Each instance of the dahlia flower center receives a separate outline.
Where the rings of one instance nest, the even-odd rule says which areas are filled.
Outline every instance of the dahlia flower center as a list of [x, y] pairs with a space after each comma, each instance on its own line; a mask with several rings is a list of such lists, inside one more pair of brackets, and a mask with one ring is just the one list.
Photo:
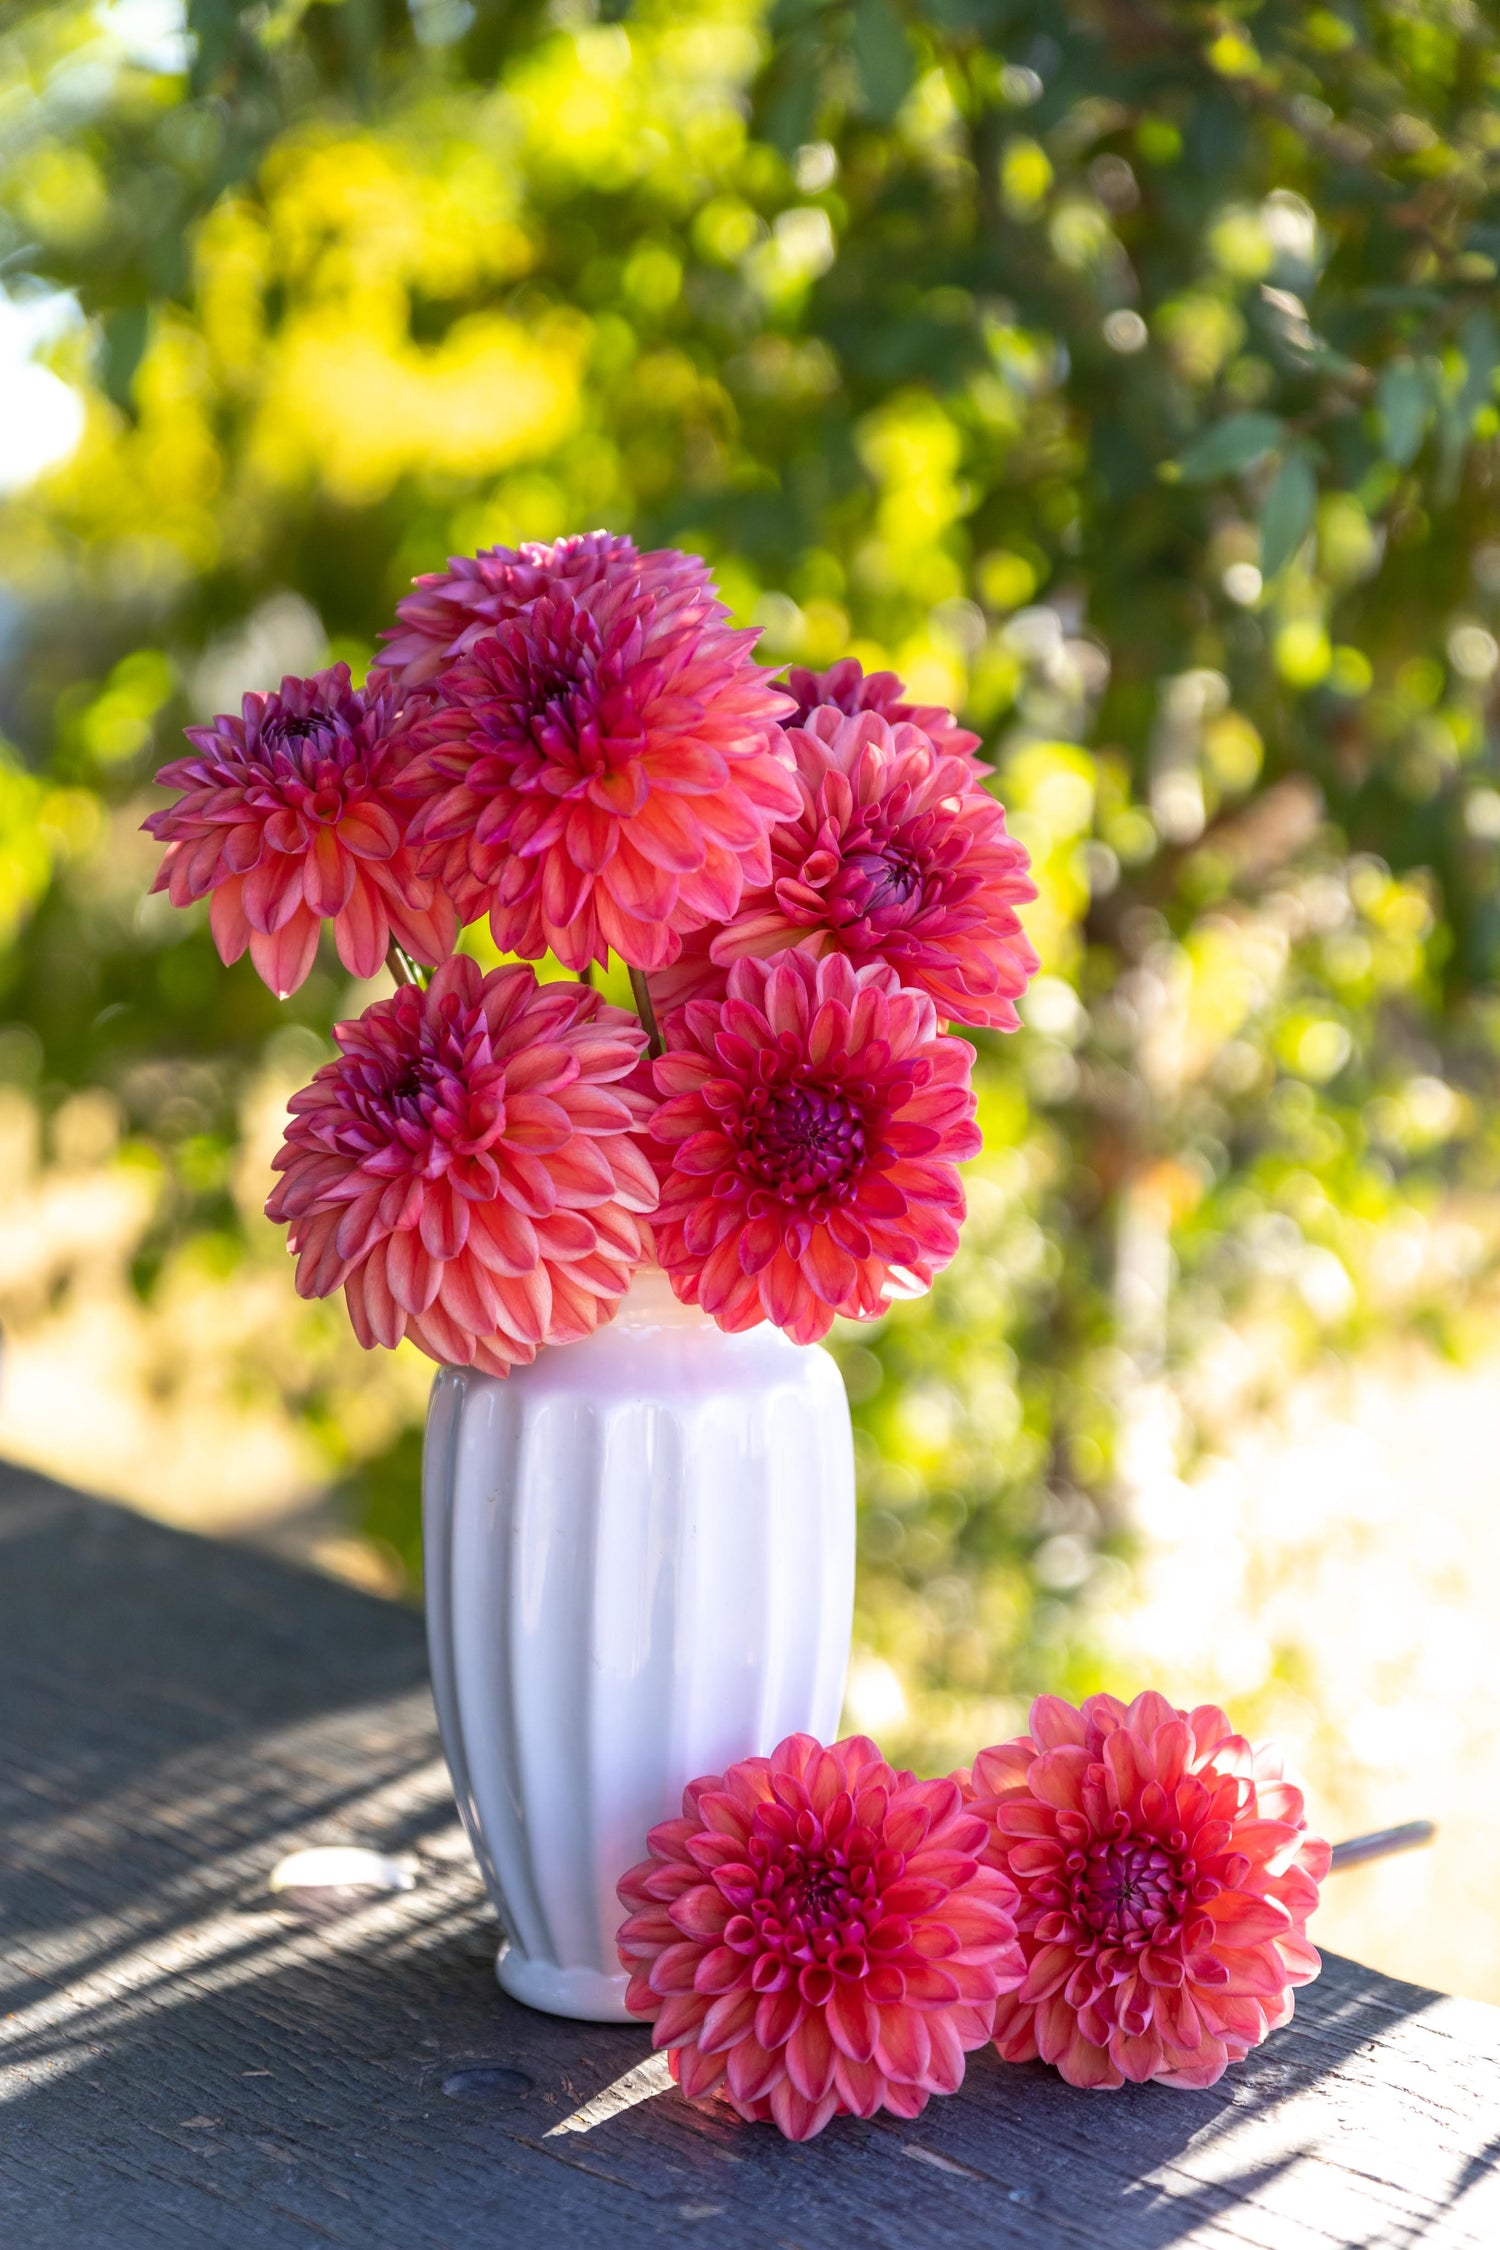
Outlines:
[[1099, 1840], [1069, 1856], [1073, 1914], [1092, 1936], [1107, 1943], [1139, 1946], [1160, 1941], [1174, 1933], [1188, 1905], [1194, 1868], [1152, 1836]]
[[865, 890], [864, 909], [869, 915], [900, 910], [921, 893], [923, 877], [921, 865], [915, 855], [895, 841], [889, 841], [881, 847], [851, 854], [846, 864], [860, 877]]
[[[394, 1058], [382, 1083], [371, 1090], [364, 1107], [389, 1138], [431, 1165], [434, 1156], [468, 1154], [494, 1140], [505, 1128], [505, 1104], [497, 1083], [475, 1085], [473, 1071], [466, 1073], [457, 1061], [427, 1047]], [[498, 1074], [486, 1071], [483, 1078], [494, 1081]]]
[[837, 1194], [846, 1189], [865, 1159], [866, 1124], [859, 1106], [840, 1090], [808, 1084], [757, 1089], [752, 1093], [745, 1131], [745, 1150], [752, 1166], [764, 1183], [785, 1195], [802, 1197], [818, 1193]]
[[340, 820], [352, 799], [369, 789], [368, 765], [356, 739], [327, 714], [277, 718], [264, 729], [255, 762], [259, 770], [257, 796], [264, 805], [279, 803], [309, 820], [326, 824]]
[[868, 1859], [853, 1859], [817, 1835], [811, 1845], [751, 1848], [760, 1863], [761, 1889], [748, 1910], [761, 1949], [797, 1965], [828, 1965], [844, 1976], [863, 1976], [868, 1965], [864, 1947], [883, 1917], [876, 1874]]

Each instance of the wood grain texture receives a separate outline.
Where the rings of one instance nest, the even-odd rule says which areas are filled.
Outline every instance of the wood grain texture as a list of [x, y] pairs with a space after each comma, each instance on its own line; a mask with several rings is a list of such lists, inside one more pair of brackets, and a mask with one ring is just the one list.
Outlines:
[[[770, 2249], [1133, 2250], [1453, 2250], [1500, 2245], [1500, 2011], [1441, 1997], [1332, 1958], [1290, 2027], [1210, 2093], [1077, 2094], [1044, 2070], [974, 2059], [964, 2091], [912, 2123], [839, 2121], [805, 2149], [669, 2094], [620, 2105], [600, 2123], [576, 2115], [647, 2059], [644, 2033], [552, 2021], [505, 2000], [493, 1981], [494, 1924], [452, 1814], [427, 1697], [421, 1627], [413, 1615], [243, 1552], [180, 1536], [17, 1472], [0, 1475], [0, 2241], [24, 2250], [273, 2250], [328, 2242], [352, 2250], [475, 2250], [527, 2241], [586, 2250], [718, 2240]], [[322, 1924], [270, 1906], [267, 1872], [293, 1846], [343, 1840], [414, 1853], [421, 1877], [413, 1892]]]

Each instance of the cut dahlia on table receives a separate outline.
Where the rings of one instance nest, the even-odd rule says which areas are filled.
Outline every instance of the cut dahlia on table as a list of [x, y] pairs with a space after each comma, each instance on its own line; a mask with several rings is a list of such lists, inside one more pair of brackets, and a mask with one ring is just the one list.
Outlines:
[[626, 2005], [654, 2024], [653, 2037], [684, 2093], [697, 2100], [719, 2092], [746, 2120], [774, 2122], [792, 2140], [811, 2139], [835, 2114], [917, 2116], [932, 2095], [957, 2091], [968, 2054], [989, 2039], [997, 1998], [1025, 1972], [1013, 1930], [1014, 1887], [1002, 1872], [981, 1863], [987, 1835], [952, 1779], [923, 1781], [890, 1766], [869, 1738], [854, 1736], [825, 1748], [797, 1733], [766, 1756], [748, 1758], [686, 1787], [681, 1815], [650, 1830], [647, 1858], [621, 1877], [620, 1960], [630, 1974]]
[[1301, 1793], [1284, 1778], [1279, 1752], [1254, 1749], [1216, 1705], [1180, 1710], [1149, 1690], [1127, 1706], [1111, 1695], [1090, 1696], [1078, 1710], [1050, 1694], [1032, 1704], [1029, 1734], [981, 1752], [964, 1784], [968, 1800], [990, 1829], [989, 1861], [1015, 1882], [1026, 1978], [997, 2008], [996, 2047], [1006, 2061], [1044, 2060], [1077, 2086], [1115, 2089], [1129, 2079], [1204, 2088], [1293, 2014], [1293, 1989], [1317, 1976], [1321, 1959], [1304, 1930], [1330, 1863], [1330, 1846], [1307, 1830]]

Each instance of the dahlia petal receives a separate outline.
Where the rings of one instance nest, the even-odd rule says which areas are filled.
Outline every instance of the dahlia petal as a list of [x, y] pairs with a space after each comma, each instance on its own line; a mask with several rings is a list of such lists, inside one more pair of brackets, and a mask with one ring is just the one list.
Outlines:
[[[366, 1258], [356, 1272], [366, 1320], [375, 1339], [387, 1348], [394, 1348], [405, 1332], [406, 1317], [390, 1291], [386, 1274], [385, 1244], [379, 1244]], [[357, 1277], [352, 1275], [348, 1289]]]
[[1043, 1752], [1030, 1766], [1027, 1785], [1040, 1801], [1055, 1808], [1076, 1811], [1081, 1807], [1083, 1782], [1088, 1770], [1088, 1753], [1080, 1747], [1065, 1746]]
[[826, 2020], [830, 2036], [840, 2052], [856, 2063], [868, 2062], [874, 2054], [881, 2029], [881, 2018], [858, 1985], [839, 1982], [834, 1988], [827, 2004]]
[[350, 859], [343, 861], [349, 877], [345, 903], [334, 921], [334, 939], [340, 960], [352, 976], [370, 978], [377, 973], [385, 957], [389, 940], [389, 926], [381, 895]]
[[836, 2056], [836, 2050], [823, 2015], [813, 2011], [805, 2011], [785, 2043], [785, 2058], [788, 2077], [799, 2092], [811, 2102], [821, 2101], [833, 2084]]
[[221, 960], [229, 966], [243, 955], [252, 934], [242, 906], [242, 883], [239, 877], [233, 877], [215, 889], [210, 900], [209, 916], [211, 933]]
[[1093, 2044], [1076, 2030], [1067, 2048], [1056, 2058], [1058, 2070], [1068, 2083], [1083, 2089], [1118, 2089], [1124, 2082], [1124, 2076], [1107, 2047]]
[[1019, 2001], [1031, 2003], [1039, 2002], [1060, 1988], [1072, 1971], [1076, 1957], [1073, 1947], [1065, 1945], [1051, 1945], [1042, 1947], [1029, 1963], [1025, 1980], [1018, 1993]]
[[1284, 1935], [1292, 1929], [1292, 1916], [1278, 1900], [1233, 1890], [1222, 1892], [1204, 1908], [1216, 1925], [1220, 1942], [1239, 1948], [1253, 1946]]
[[900, 2006], [880, 2010], [878, 2032], [873, 2059], [886, 2078], [918, 2084], [926, 2080], [931, 2060], [931, 2044], [924, 2016], [916, 2010]]
[[386, 1271], [388, 1284], [397, 1303], [410, 1313], [424, 1313], [437, 1296], [442, 1277], [442, 1269], [438, 1262], [425, 1253], [417, 1229], [405, 1229], [389, 1236], [386, 1248]]
[[[751, 2031], [756, 2018], [757, 2002], [755, 1993], [746, 1986], [726, 1991], [712, 2001], [698, 2032], [698, 2044], [701, 2051], [716, 2054], [726, 2051]], [[657, 1970], [663, 1957], [658, 1957]]]
[[[672, 874], [689, 874], [701, 866], [705, 855], [701, 824], [693, 818], [692, 802], [667, 793], [659, 787], [652, 790], [638, 817], [629, 824], [629, 845], [653, 865]], [[760, 823], [751, 815], [746, 823], [749, 832], [743, 835], [744, 845], [754, 844], [760, 832]]]
[[1289, 1984], [1302, 1985], [1316, 1978], [1321, 1972], [1321, 1956], [1316, 1946], [1299, 1933], [1287, 1933], [1275, 1940], [1276, 1951], [1282, 1962]]
[[251, 926], [248, 942], [251, 959], [262, 980], [279, 999], [284, 999], [301, 986], [310, 972], [317, 952], [320, 924], [315, 915], [299, 905], [289, 920], [270, 935]]
[[801, 1261], [802, 1270], [817, 1293], [828, 1304], [837, 1308], [846, 1300], [854, 1286], [856, 1271], [853, 1259], [839, 1247], [825, 1227], [814, 1227]]
[[837, 2094], [831, 2090], [818, 2103], [811, 2103], [793, 2086], [789, 2077], [784, 2077], [771, 2089], [770, 2100], [772, 2117], [786, 2138], [799, 2142], [811, 2139], [820, 2132], [835, 2112], [837, 2105]]
[[253, 931], [270, 936], [282, 929], [289, 920], [304, 909], [304, 862], [298, 858], [276, 855], [263, 860], [245, 877], [242, 895], [245, 913]]
[[1159, 2083], [1186, 2090], [1203, 2090], [1217, 2083], [1231, 2058], [1227, 2047], [1221, 2042], [1206, 2038], [1201, 2047], [1188, 2062], [1158, 2069], [1156, 2076]]
[[[663, 1998], [658, 1996], [654, 2023], [653, 2046], [658, 2049], [679, 2045], [695, 2035], [706, 2015], [710, 2004], [709, 1998], [693, 1989], [674, 1991]], [[654, 1980], [650, 1988], [655, 1995]]]
[[721, 2055], [707, 2053], [699, 2046], [685, 2045], [673, 2051], [677, 2077], [682, 2093], [690, 2099], [706, 2099], [723, 2083], [725, 2078], [725, 2064]]
[[930, 2046], [930, 2059], [925, 2077], [929, 2092], [945, 2095], [956, 2093], [962, 2085], [965, 2074], [965, 2050], [951, 2012], [935, 2010], [923, 2018]]
[[729, 2051], [726, 2058], [726, 2076], [729, 2090], [738, 2101], [747, 2102], [764, 2099], [786, 2074], [782, 2054], [768, 2052], [752, 2037], [744, 2037]]
[[350, 804], [338, 820], [335, 832], [339, 843], [345, 850], [370, 859], [388, 859], [399, 849], [402, 839], [401, 827], [388, 807], [376, 800], [367, 798]]
[[841, 2102], [851, 2115], [867, 2118], [873, 2117], [883, 2104], [887, 2083], [874, 2062], [855, 2062], [841, 2052], [835, 2058], [834, 2086]]

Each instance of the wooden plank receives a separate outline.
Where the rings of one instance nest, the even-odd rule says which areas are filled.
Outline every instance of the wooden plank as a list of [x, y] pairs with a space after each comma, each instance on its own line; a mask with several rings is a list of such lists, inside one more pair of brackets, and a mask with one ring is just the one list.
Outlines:
[[[0, 1488], [0, 2241], [35, 2250], [248, 2250], [328, 2242], [355, 2250], [486, 2250], [540, 2229], [567, 2250], [726, 2239], [771, 2250], [1021, 2249], [1204, 2250], [1456, 2250], [1500, 2243], [1500, 2012], [1441, 1997], [1336, 1959], [1300, 2001], [1296, 2023], [1210, 2093], [1076, 2094], [1039, 2066], [1016, 2070], [976, 2057], [963, 2092], [912, 2123], [839, 2121], [805, 2149], [668, 2095], [630, 2099], [649, 2045], [642, 2031], [575, 2025], [535, 2015], [502, 1997], [491, 1975], [496, 1932], [451, 1810], [432, 1725], [419, 1620], [408, 1613], [246, 1553], [180, 1536], [14, 1471]], [[299, 1844], [345, 1841], [415, 1854], [416, 1889], [337, 1921], [312, 1924], [272, 1907], [264, 1881], [277, 1856]]]

